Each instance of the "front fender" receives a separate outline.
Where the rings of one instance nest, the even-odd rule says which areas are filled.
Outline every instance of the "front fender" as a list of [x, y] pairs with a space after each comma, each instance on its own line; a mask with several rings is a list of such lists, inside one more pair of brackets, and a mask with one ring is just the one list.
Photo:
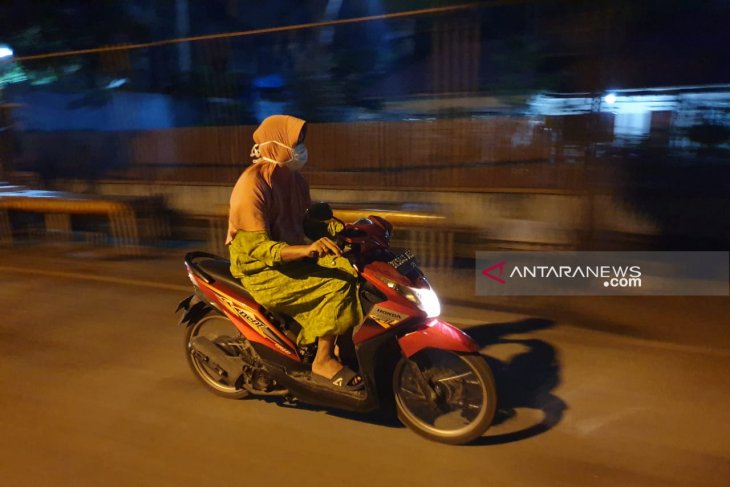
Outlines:
[[190, 326], [198, 321], [214, 308], [209, 305], [200, 299], [197, 295], [193, 294], [180, 302], [176, 310], [176, 313], [183, 310], [182, 316], [180, 318], [178, 325]]
[[399, 345], [404, 355], [409, 358], [425, 348], [432, 348], [467, 353], [474, 353], [479, 351], [479, 347], [471, 337], [462, 331], [447, 322], [437, 319], [431, 319], [407, 333], [398, 338]]

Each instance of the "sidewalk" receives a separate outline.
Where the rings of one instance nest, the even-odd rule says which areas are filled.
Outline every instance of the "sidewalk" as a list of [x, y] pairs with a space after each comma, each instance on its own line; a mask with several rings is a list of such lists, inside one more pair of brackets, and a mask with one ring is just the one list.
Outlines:
[[[430, 272], [426, 269], [429, 279], [445, 305], [470, 308], [469, 319], [479, 319], [480, 311], [500, 311], [523, 314], [590, 329], [648, 339], [688, 345], [709, 346], [730, 350], [730, 297], [683, 297], [617, 296], [605, 297], [583, 296], [537, 297], [484, 297], [475, 295], [473, 270], [465, 269], [449, 272]], [[193, 246], [155, 251], [155, 255], [142, 258], [106, 258], [97, 250], [43, 245], [3, 250], [0, 268], [18, 267], [99, 275], [121, 279], [156, 282], [181, 288], [181, 300], [190, 285], [183, 264], [184, 253], [197, 249]]]

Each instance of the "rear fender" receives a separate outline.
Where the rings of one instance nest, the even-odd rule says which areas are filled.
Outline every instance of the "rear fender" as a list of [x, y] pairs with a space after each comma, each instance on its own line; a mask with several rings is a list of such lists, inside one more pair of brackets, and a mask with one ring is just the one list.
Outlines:
[[399, 337], [398, 340], [399, 345], [404, 355], [409, 358], [425, 348], [431, 348], [466, 353], [474, 353], [479, 351], [479, 347], [471, 337], [462, 331], [447, 322], [437, 319], [431, 319], [416, 327], [409, 332]]
[[189, 326], [196, 323], [213, 309], [210, 305], [200, 299], [197, 295], [193, 294], [180, 302], [176, 310], [176, 313], [182, 310], [183, 312], [180, 318], [178, 325]]

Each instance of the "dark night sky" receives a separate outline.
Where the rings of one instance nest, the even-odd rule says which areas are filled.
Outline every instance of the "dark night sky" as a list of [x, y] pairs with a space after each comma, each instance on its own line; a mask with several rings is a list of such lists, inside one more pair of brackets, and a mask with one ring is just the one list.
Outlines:
[[[635, 87], [723, 83], [730, 82], [730, 3], [725, 0], [597, 0], [589, 2], [574, 0], [534, 1], [528, 2], [504, 2], [503, 6], [485, 8], [467, 20], [481, 23], [482, 60], [480, 89], [549, 89], [572, 91], [611, 87]], [[19, 55], [83, 48], [126, 42], [142, 42], [176, 36], [174, 2], [170, 0], [144, 1], [0, 0], [0, 41], [10, 43]], [[240, 0], [189, 0], [191, 16], [190, 34], [232, 31], [276, 25], [322, 20], [327, 2], [322, 0], [253, 2]], [[432, 40], [430, 33], [441, 19], [427, 16], [418, 20], [412, 38], [415, 45], [411, 53], [390, 63], [386, 75], [412, 81], [414, 92], [424, 91], [418, 85], [426, 74]], [[366, 15], [374, 10], [393, 11], [457, 2], [344, 0], [340, 17]], [[349, 55], [345, 50], [359, 43], [363, 31], [349, 28], [340, 30], [337, 39], [340, 59]], [[270, 45], [272, 40], [261, 36], [247, 45], [254, 49]], [[347, 67], [356, 70], [371, 69], [367, 63]], [[372, 49], [389, 49], [382, 44], [375, 44]], [[367, 55], [360, 51], [350, 57]]]

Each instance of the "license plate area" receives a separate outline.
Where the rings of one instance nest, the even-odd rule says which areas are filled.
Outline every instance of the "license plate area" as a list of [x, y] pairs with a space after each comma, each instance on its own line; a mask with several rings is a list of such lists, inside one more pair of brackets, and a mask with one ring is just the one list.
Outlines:
[[401, 275], [406, 275], [418, 267], [418, 263], [416, 258], [408, 248], [402, 252], [396, 255], [392, 260], [388, 261], [388, 264], [395, 268]]

